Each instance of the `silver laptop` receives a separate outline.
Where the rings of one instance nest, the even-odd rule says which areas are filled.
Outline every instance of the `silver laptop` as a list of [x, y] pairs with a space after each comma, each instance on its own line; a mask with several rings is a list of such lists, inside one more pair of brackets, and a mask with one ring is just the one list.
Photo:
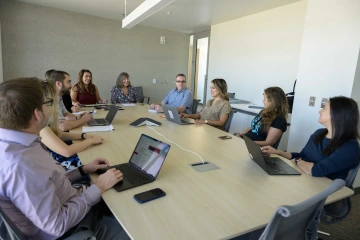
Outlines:
[[122, 191], [142, 185], [155, 181], [170, 149], [170, 145], [159, 140], [153, 138], [144, 134], [142, 134], [136, 146], [128, 163], [125, 163], [97, 170], [97, 173], [100, 174], [104, 173], [110, 168], [115, 168], [119, 170], [123, 173], [123, 181], [122, 181], [112, 187], [117, 191]]
[[183, 119], [185, 118], [180, 118], [179, 114], [176, 107], [174, 107], [169, 105], [163, 104], [165, 105], [162, 105], [163, 110], [167, 120], [170, 121], [174, 122], [178, 124], [183, 125], [193, 124], [194, 122], [193, 120]]
[[116, 105], [112, 105], [109, 107], [109, 111], [106, 117], [101, 119], [93, 119], [88, 122], [88, 125], [91, 126], [103, 126], [110, 125], [112, 122], [118, 110], [118, 107]]
[[270, 175], [300, 175], [302, 174], [295, 169], [290, 166], [282, 160], [280, 158], [272, 157], [265, 159], [259, 146], [249, 138], [245, 135], [244, 134], [243, 138], [245, 141], [251, 159], [256, 163], [266, 172]]

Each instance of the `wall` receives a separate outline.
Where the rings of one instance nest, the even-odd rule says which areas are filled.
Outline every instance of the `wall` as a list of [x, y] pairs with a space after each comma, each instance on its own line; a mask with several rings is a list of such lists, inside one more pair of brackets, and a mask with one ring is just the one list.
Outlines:
[[[211, 26], [211, 34], [209, 62], [208, 82], [215, 78], [224, 78], [228, 84], [228, 91], [236, 93], [236, 98], [248, 100], [254, 103], [262, 104], [263, 95], [263, 91], [266, 87], [273, 86], [279, 86], [286, 92], [291, 92], [294, 81], [297, 77], [298, 66], [301, 44], [304, 27], [304, 21], [307, 1], [303, 1], [277, 8], [217, 25]], [[209, 93], [207, 99], [212, 98]]]
[[[98, 88], [103, 99], [110, 99], [110, 89], [115, 85], [116, 79], [120, 72], [125, 71], [129, 73], [133, 86], [144, 86], [144, 95], [150, 96], [152, 102], [160, 102], [168, 90], [175, 87], [175, 76], [179, 73], [187, 73], [189, 35], [176, 32], [138, 25], [130, 30], [122, 30], [120, 21], [105, 19], [77, 13], [12, 1], [0, 1], [0, 15], [2, 35], [3, 67], [4, 80], [24, 76], [35, 76], [43, 78], [45, 71], [52, 68], [65, 70], [70, 73], [73, 82], [77, 82], [77, 74], [83, 68], [90, 69], [93, 73], [93, 79]], [[160, 45], [160, 36], [166, 36], [166, 45]], [[156, 85], [151, 84], [154, 78], [158, 80]], [[170, 84], [164, 84], [166, 79]]]
[[[317, 129], [323, 127], [318, 121], [321, 98], [326, 97], [326, 98], [338, 95], [351, 96], [354, 83], [356, 69], [358, 62], [360, 43], [360, 1], [356, 0], [336, 1], [338, 0], [309, 0], [306, 14], [305, 27], [299, 66], [298, 81], [296, 88], [289, 143], [289, 149], [293, 151], [300, 151], [305, 144], [311, 134]], [[316, 100], [315, 107], [309, 107], [308, 104], [310, 96], [315, 96]]]

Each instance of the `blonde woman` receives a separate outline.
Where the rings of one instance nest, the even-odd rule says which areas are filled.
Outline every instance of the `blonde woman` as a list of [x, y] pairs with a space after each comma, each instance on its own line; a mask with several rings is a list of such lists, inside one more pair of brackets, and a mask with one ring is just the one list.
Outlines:
[[207, 124], [222, 129], [226, 122], [228, 118], [231, 111], [231, 107], [229, 103], [229, 99], [227, 95], [227, 82], [223, 79], [215, 79], [211, 81], [210, 91], [213, 99], [209, 100], [203, 110], [198, 114], [185, 114], [181, 113], [180, 116], [184, 118], [190, 118], [195, 119], [195, 124]]
[[[42, 82], [43, 88], [46, 98], [50, 99], [54, 99], [54, 103], [52, 105], [51, 112], [48, 125], [40, 131], [41, 141], [44, 143], [55, 160], [61, 163], [62, 166], [68, 170], [75, 168], [82, 165], [79, 158], [76, 154], [94, 145], [100, 144], [104, 141], [100, 136], [84, 133], [75, 133], [63, 132], [59, 130], [58, 126], [57, 99], [58, 99], [55, 88], [55, 82], [52, 80], [46, 80]], [[83, 141], [68, 145], [63, 141], [69, 141], [71, 140], [83, 140]]]

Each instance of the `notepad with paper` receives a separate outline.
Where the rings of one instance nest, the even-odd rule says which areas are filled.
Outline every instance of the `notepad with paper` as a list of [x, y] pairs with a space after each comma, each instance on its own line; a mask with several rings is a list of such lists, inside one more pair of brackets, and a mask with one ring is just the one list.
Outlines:
[[84, 126], [82, 127], [82, 131], [83, 133], [92, 132], [103, 132], [110, 131], [114, 130], [114, 129], [113, 125], [108, 125], [106, 126]]

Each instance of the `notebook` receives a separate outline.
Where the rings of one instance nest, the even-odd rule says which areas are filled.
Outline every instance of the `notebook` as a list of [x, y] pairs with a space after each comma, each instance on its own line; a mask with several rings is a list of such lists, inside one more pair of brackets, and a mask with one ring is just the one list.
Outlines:
[[[142, 185], [155, 181], [170, 149], [170, 145], [159, 140], [153, 138], [144, 134], [142, 134], [136, 146], [128, 163], [125, 163], [108, 167], [111, 168], [115, 168], [119, 170], [123, 173], [123, 180], [112, 187], [118, 192], [133, 188]], [[106, 172], [108, 168], [104, 168], [97, 171], [97, 173], [101, 174]]]

